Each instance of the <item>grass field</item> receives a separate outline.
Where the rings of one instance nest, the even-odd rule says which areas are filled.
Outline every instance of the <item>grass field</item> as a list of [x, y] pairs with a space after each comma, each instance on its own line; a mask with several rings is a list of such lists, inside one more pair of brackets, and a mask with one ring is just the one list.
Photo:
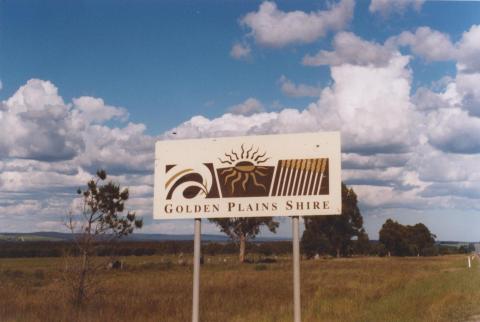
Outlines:
[[[473, 263], [472, 269], [466, 269], [466, 256], [446, 256], [427, 258], [374, 258], [328, 259], [302, 261], [302, 321], [467, 321], [480, 313], [480, 268], [477, 258]], [[101, 292], [88, 305], [81, 314], [81, 321], [189, 321], [191, 317], [191, 296], [192, 270], [190, 265], [178, 265], [176, 259], [157, 256], [143, 257], [127, 257], [125, 271], [102, 271]], [[207, 258], [201, 272], [201, 320], [210, 322], [241, 321], [292, 321], [292, 275], [290, 258], [285, 258], [271, 264], [252, 264], [236, 265], [234, 257], [225, 262], [222, 256]], [[27, 259], [0, 259], [0, 321], [72, 321], [72, 313], [60, 278], [64, 260], [60, 258]]]

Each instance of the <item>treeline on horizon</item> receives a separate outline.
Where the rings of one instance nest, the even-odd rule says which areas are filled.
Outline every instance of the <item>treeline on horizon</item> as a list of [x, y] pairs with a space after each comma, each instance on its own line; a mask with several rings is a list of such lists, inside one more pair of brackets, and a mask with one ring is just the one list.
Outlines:
[[[115, 245], [99, 243], [95, 256], [138, 256], [171, 255], [189, 254], [193, 253], [193, 241], [123, 241]], [[79, 255], [73, 241], [0, 241], [0, 258], [56, 257], [62, 257], [68, 255]], [[273, 256], [289, 255], [292, 251], [292, 245], [290, 241], [252, 242], [247, 243], [247, 250], [249, 254], [258, 254], [266, 257]], [[368, 241], [368, 244], [354, 240], [346, 256], [388, 256], [388, 252], [383, 244], [379, 241]], [[202, 242], [202, 254], [209, 256], [222, 255], [234, 255], [238, 253], [238, 245], [233, 242]], [[460, 245], [436, 243], [431, 253], [422, 255], [426, 256], [470, 253], [475, 250], [473, 243]], [[395, 256], [415, 256], [417, 254], [403, 253], [391, 255]], [[320, 252], [319, 256], [335, 256], [331, 252]], [[308, 259], [317, 254], [311, 255], [302, 248], [302, 252]]]

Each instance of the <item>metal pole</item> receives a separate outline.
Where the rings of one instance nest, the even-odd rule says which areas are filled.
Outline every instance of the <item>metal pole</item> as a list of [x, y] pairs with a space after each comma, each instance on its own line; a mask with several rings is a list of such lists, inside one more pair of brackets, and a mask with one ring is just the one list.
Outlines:
[[195, 218], [194, 235], [194, 245], [193, 278], [193, 294], [192, 317], [192, 322], [199, 322], [199, 299], [200, 277], [200, 257], [201, 235], [201, 218]]
[[294, 309], [294, 322], [301, 322], [301, 311], [300, 288], [300, 258], [299, 225], [299, 216], [292, 216], [292, 228], [293, 250], [293, 271]]

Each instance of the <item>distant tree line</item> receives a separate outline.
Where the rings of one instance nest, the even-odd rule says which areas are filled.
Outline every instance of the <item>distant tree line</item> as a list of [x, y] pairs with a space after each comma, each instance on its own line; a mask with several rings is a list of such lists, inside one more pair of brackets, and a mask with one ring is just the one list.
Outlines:
[[[193, 253], [193, 241], [123, 241], [114, 247], [100, 244], [95, 255], [100, 256], [140, 256], [189, 254]], [[76, 256], [80, 255], [72, 241], [28, 241], [22, 242], [0, 241], [0, 258], [54, 257], [62, 257], [66, 253]], [[282, 255], [289, 255], [292, 251], [291, 241], [274, 241], [270, 242], [247, 242], [246, 251], [251, 254], [260, 254], [265, 256]], [[385, 247], [380, 241], [362, 240], [352, 240], [343, 256], [369, 255], [374, 256], [389, 256]], [[209, 256], [238, 254], [238, 245], [233, 242], [202, 242], [202, 253]], [[433, 255], [440, 255], [466, 253], [474, 251], [474, 244], [460, 244], [452, 242], [448, 243], [435, 243]], [[336, 255], [334, 250], [318, 252], [319, 255]], [[314, 257], [317, 253], [303, 253], [308, 257]]]
[[[123, 241], [115, 244], [99, 242], [95, 250], [95, 256], [136, 256], [169, 255], [188, 254], [193, 253], [193, 245], [192, 241]], [[73, 241], [26, 241], [24, 242], [0, 241], [0, 258], [44, 257], [61, 257], [67, 254], [75, 256], [81, 255]], [[266, 256], [277, 255], [290, 254], [292, 249], [291, 242], [287, 241], [276, 241], [272, 242], [248, 242], [245, 249], [250, 253], [261, 254]], [[208, 255], [213, 255], [234, 254], [238, 253], [238, 245], [233, 242], [202, 242], [202, 253]]]

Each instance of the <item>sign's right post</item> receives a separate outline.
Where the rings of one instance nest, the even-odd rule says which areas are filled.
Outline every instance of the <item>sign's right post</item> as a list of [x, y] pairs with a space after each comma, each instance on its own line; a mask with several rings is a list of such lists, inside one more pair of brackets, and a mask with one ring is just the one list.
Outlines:
[[299, 216], [292, 216], [292, 231], [293, 253], [293, 283], [294, 311], [294, 322], [301, 322], [301, 310], [300, 273], [300, 252], [299, 229]]

